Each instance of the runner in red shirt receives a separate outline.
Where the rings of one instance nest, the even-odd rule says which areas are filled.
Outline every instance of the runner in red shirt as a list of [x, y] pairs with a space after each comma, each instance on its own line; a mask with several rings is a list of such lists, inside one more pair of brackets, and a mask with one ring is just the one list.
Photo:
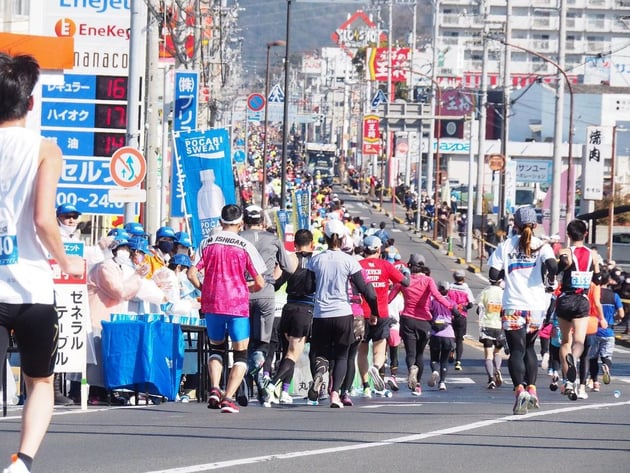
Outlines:
[[[365, 319], [365, 334], [359, 348], [358, 365], [363, 385], [363, 397], [371, 397], [372, 392], [367, 377], [371, 378], [375, 392], [379, 393], [385, 392], [385, 384], [379, 372], [385, 361], [387, 341], [389, 334], [390, 320], [388, 316], [388, 305], [390, 284], [400, 284], [406, 287], [409, 285], [409, 278], [387, 261], [380, 257], [382, 242], [377, 236], [372, 235], [364, 239], [365, 258], [359, 261], [367, 282], [371, 283], [376, 293], [380, 317], [373, 315], [367, 303], [363, 302], [363, 311]], [[372, 341], [372, 365], [370, 366], [368, 355], [370, 341]]]

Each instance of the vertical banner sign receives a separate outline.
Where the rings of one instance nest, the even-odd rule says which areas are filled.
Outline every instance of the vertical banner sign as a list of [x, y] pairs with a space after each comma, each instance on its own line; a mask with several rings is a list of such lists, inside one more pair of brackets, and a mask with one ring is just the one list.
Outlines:
[[612, 158], [612, 130], [608, 127], [589, 126], [587, 129], [586, 150], [585, 159], [583, 159], [583, 187], [582, 185], [583, 198], [587, 200], [600, 200], [603, 198], [604, 176], [604, 160]]
[[505, 208], [507, 212], [512, 213], [516, 210], [515, 206], [516, 196], [516, 183], [519, 179], [517, 178], [518, 174], [518, 164], [516, 160], [507, 158], [506, 160], [505, 171]]
[[277, 230], [279, 239], [285, 244], [285, 248], [289, 251], [293, 251], [294, 249], [293, 234], [292, 213], [291, 211], [283, 210], [278, 210], [275, 215], [276, 225]]
[[[55, 304], [58, 317], [58, 325], [59, 329], [57, 358], [55, 364], [55, 372], [85, 372], [87, 359], [87, 330], [90, 325], [87, 286], [87, 277], [85, 271], [82, 278], [75, 278], [61, 272], [59, 266], [55, 260], [50, 260], [55, 286]], [[80, 242], [64, 242], [66, 253], [74, 255], [83, 256], [84, 243]]]
[[181, 171], [174, 181], [178, 189], [183, 189], [185, 203], [192, 229], [193, 243], [197, 246], [204, 238], [208, 237], [214, 228], [220, 226], [220, 214], [224, 205], [236, 203], [234, 179], [232, 169], [231, 149], [228, 129], [223, 128], [209, 130], [202, 132], [182, 132], [174, 137], [176, 168]]
[[191, 71], [175, 71], [175, 78], [174, 108], [173, 119], [173, 129], [175, 132], [184, 131], [189, 132], [197, 129], [198, 102], [199, 92], [199, 73]]
[[362, 151], [364, 155], [380, 155], [381, 151], [380, 136], [380, 120], [378, 115], [366, 115], [363, 119], [363, 144]]
[[310, 187], [296, 190], [293, 193], [293, 209], [295, 210], [294, 215], [294, 227], [296, 231], [300, 229], [309, 229], [310, 225], [311, 196]]

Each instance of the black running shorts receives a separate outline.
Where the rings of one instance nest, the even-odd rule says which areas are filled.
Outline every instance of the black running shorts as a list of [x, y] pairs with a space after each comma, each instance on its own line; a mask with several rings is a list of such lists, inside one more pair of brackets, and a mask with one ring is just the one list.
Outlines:
[[586, 317], [588, 316], [590, 310], [590, 306], [587, 296], [580, 294], [563, 294], [556, 299], [556, 313], [558, 317], [564, 320], [570, 321], [574, 319]]
[[391, 323], [391, 318], [378, 318], [376, 325], [369, 325], [369, 319], [365, 319], [365, 332], [362, 341], [366, 343], [370, 341], [377, 341], [389, 338], [389, 334]]
[[58, 316], [54, 305], [40, 304], [14, 304], [0, 303], [0, 331], [5, 332], [0, 334], [0, 338], [5, 337], [14, 330], [20, 356], [20, 365], [25, 375], [35, 378], [47, 377], [53, 374], [57, 355], [57, 348], [59, 331], [58, 322]]
[[283, 308], [279, 328], [279, 333], [282, 334], [297, 338], [305, 337], [310, 338], [313, 315], [313, 305], [301, 303], [287, 302]]

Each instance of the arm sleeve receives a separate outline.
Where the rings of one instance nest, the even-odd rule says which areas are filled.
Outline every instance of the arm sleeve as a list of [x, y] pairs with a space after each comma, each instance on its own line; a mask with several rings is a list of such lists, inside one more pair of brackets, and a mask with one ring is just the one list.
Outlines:
[[380, 316], [378, 309], [377, 298], [376, 293], [372, 285], [366, 282], [363, 276], [362, 271], [359, 271], [351, 275], [352, 282], [353, 282], [358, 290], [364, 297], [370, 309], [371, 313]]

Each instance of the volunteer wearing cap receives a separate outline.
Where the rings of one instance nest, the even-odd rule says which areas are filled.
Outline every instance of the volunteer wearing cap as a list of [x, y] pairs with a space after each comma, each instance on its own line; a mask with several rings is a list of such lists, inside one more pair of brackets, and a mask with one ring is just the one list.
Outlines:
[[510, 353], [508, 367], [515, 390], [514, 414], [526, 414], [529, 408], [540, 407], [535, 384], [537, 375], [538, 365], [534, 344], [550, 301], [547, 290], [551, 291], [555, 284], [557, 264], [553, 251], [547, 243], [534, 236], [533, 231], [537, 224], [537, 217], [534, 209], [530, 207], [520, 207], [514, 214], [516, 234], [500, 244], [489, 259], [489, 279], [495, 281], [503, 278], [505, 287], [502, 304], [502, 323]]
[[[131, 258], [131, 250], [129, 240], [119, 237], [109, 246], [114, 256], [96, 265], [89, 271], [87, 280], [88, 298], [93, 335], [96, 360], [96, 364], [88, 364], [88, 383], [93, 386], [104, 387], [104, 377], [102, 365], [101, 339], [102, 321], [110, 321], [111, 313], [129, 313], [129, 300], [137, 296], [143, 286], [143, 282], [148, 272], [148, 266], [144, 265], [134, 268]], [[96, 395], [95, 389], [91, 392]], [[100, 395], [105, 395], [101, 391]]]
[[[260, 291], [250, 294], [249, 303], [250, 336], [248, 366], [248, 372], [257, 384], [261, 405], [265, 402], [266, 392], [263, 387], [270, 378], [270, 373], [263, 370], [267, 355], [274, 355], [268, 353], [272, 335], [275, 313], [274, 271], [278, 268], [281, 272], [293, 273], [296, 264], [290, 264], [283, 244], [276, 236], [265, 229], [264, 214], [262, 208], [256, 205], [250, 205], [245, 209], [244, 218], [246, 229], [240, 233], [241, 237], [248, 241], [258, 250], [266, 265], [266, 269], [263, 273], [266, 285]], [[259, 380], [259, 373], [262, 375]]]
[[[389, 334], [390, 323], [388, 305], [390, 284], [399, 284], [403, 286], [409, 286], [409, 277], [394, 267], [392, 263], [380, 257], [382, 242], [375, 234], [365, 238], [364, 243], [365, 258], [358, 262], [363, 269], [366, 280], [373, 285], [376, 294], [380, 317], [376, 314], [372, 313], [368, 304], [363, 304], [363, 310], [365, 321], [365, 327], [364, 336], [359, 347], [358, 360], [358, 366], [362, 382], [363, 393], [365, 397], [371, 397], [371, 392], [368, 380], [368, 375], [371, 380], [375, 391], [380, 392], [385, 391], [385, 383], [379, 373], [385, 362], [387, 341]], [[369, 344], [372, 340], [372, 364], [368, 361]]]
[[57, 207], [56, 211], [56, 215], [62, 239], [62, 241], [80, 241], [80, 231], [77, 231], [78, 221], [81, 214], [73, 204], [62, 204]]
[[409, 287], [403, 287], [398, 285], [393, 288], [389, 298], [393, 297], [401, 290], [405, 300], [405, 306], [400, 315], [400, 334], [404, 344], [406, 355], [406, 362], [408, 370], [408, 386], [413, 395], [421, 396], [422, 392], [420, 385], [424, 366], [423, 354], [430, 337], [432, 316], [430, 309], [432, 297], [451, 310], [455, 308], [455, 304], [441, 295], [432, 277], [424, 275], [425, 261], [423, 256], [418, 253], [410, 254], [408, 265], [411, 274]]
[[159, 269], [167, 266], [175, 247], [175, 238], [176, 234], [173, 228], [169, 226], [163, 226], [157, 229], [155, 237], [155, 244], [146, 255], [145, 261], [150, 267], [149, 278], [151, 278]]
[[349, 281], [352, 280], [359, 292], [364, 295], [374, 320], [380, 315], [374, 288], [364, 280], [361, 267], [354, 257], [341, 251], [344, 239], [347, 234], [346, 228], [340, 220], [329, 220], [325, 226], [324, 233], [328, 249], [312, 257], [307, 268], [315, 273], [316, 286], [311, 345], [311, 370], [314, 380], [308, 392], [309, 401], [318, 401], [319, 391], [330, 364], [334, 362], [330, 400], [330, 407], [343, 408], [340, 396], [340, 389], [346, 376], [348, 352], [350, 345], [354, 340], [353, 320], [352, 309], [348, 300]]

